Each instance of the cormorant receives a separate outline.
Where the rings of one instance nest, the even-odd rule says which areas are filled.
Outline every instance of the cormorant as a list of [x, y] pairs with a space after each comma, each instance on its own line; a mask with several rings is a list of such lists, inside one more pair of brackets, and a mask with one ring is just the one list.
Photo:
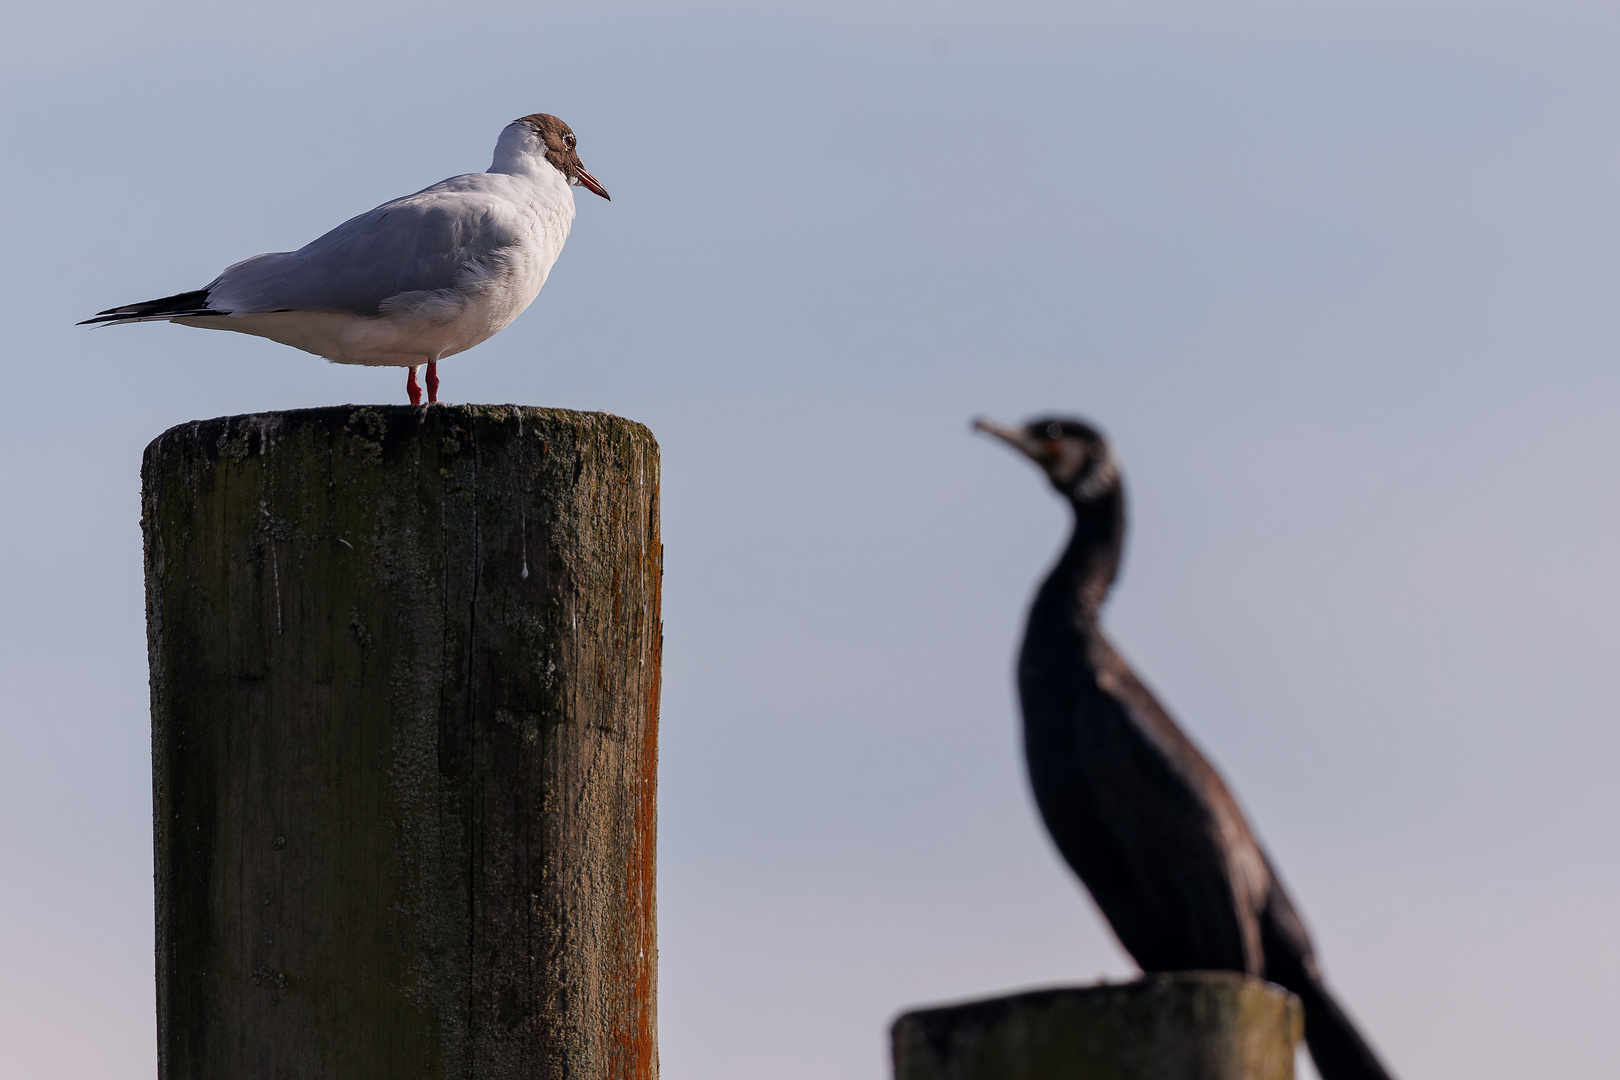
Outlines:
[[1126, 528], [1121, 475], [1105, 438], [1089, 424], [1068, 418], [1039, 418], [1018, 429], [979, 419], [974, 427], [1006, 441], [1037, 464], [1072, 507], [1076, 524], [1069, 544], [1033, 599], [1018, 666], [1025, 750], [1033, 792], [1042, 818], [1063, 858], [1085, 884], [1125, 949], [1145, 971], [1230, 970], [1265, 978], [1297, 994], [1305, 1008], [1305, 1040], [1323, 1080], [1388, 1080], [1388, 1073], [1323, 983], [1307, 931], [1226, 784], [1108, 641], [1099, 624], [1099, 612], [1117, 573]]

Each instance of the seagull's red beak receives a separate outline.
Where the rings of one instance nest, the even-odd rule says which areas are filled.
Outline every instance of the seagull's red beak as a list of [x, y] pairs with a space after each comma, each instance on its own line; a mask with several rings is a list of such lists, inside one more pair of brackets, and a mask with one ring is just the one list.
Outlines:
[[582, 168], [577, 168], [576, 173], [576, 178], [582, 186], [606, 200], [611, 201], [611, 198], [605, 188], [592, 175]]

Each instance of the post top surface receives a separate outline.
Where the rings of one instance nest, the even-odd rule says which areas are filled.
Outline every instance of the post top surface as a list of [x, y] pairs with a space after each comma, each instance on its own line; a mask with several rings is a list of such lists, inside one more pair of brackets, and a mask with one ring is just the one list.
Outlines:
[[1169, 996], [1210, 991], [1238, 994], [1254, 994], [1275, 998], [1297, 1013], [1300, 1007], [1295, 996], [1282, 987], [1258, 977], [1227, 971], [1178, 971], [1146, 974], [1137, 979], [1121, 982], [1100, 981], [1093, 984], [1036, 988], [1008, 994], [908, 1009], [895, 1020], [896, 1024], [909, 1020], [926, 1024], [949, 1017], [955, 1018], [973, 1015], [985, 1021], [1008, 1011], [1064, 1000], [1084, 1006], [1107, 1008], [1125, 1000]]
[[143, 456], [149, 461], [164, 448], [189, 445], [209, 449], [230, 435], [252, 436], [258, 453], [274, 445], [283, 435], [304, 427], [325, 428], [333, 432], [364, 430], [374, 438], [386, 431], [397, 432], [468, 425], [511, 424], [520, 437], [526, 424], [531, 431], [571, 429], [579, 435], [598, 434], [646, 441], [656, 453], [657, 439], [645, 425], [610, 413], [510, 404], [481, 404], [385, 405], [349, 404], [232, 415], [185, 422], [169, 428], [149, 443]]

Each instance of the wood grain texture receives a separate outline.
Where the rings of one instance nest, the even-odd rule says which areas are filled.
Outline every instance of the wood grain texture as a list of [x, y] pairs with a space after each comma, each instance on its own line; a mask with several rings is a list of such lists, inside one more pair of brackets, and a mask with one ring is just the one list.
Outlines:
[[1272, 983], [1229, 972], [1193, 972], [1152, 975], [1131, 983], [1045, 990], [903, 1014], [892, 1029], [896, 1080], [1293, 1080], [1296, 1047], [1302, 1033], [1302, 1015], [1297, 999]]
[[655, 913], [656, 769], [661, 640], [658, 446], [645, 427], [608, 415], [506, 406], [332, 408], [220, 419], [172, 428], [146, 449], [143, 486], [154, 763], [160, 1080], [438, 1079], [655, 1080]]

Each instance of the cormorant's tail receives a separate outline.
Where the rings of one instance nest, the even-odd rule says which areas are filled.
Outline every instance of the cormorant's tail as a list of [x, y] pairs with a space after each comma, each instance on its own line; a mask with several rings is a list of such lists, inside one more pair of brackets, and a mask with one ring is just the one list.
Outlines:
[[1286, 987], [1299, 996], [1304, 1006], [1306, 1043], [1322, 1080], [1390, 1080], [1390, 1075], [1360, 1034], [1337, 1001], [1318, 977]]
[[143, 302], [108, 309], [89, 319], [82, 321], [76, 325], [117, 324], [167, 320], [177, 317], [226, 314], [208, 308], [209, 289], [201, 289]]
[[1280, 889], [1274, 889], [1261, 919], [1262, 946], [1265, 954], [1266, 978], [1299, 996], [1304, 1010], [1304, 1036], [1321, 1080], [1393, 1080], [1390, 1075], [1321, 978], [1303, 926]]

